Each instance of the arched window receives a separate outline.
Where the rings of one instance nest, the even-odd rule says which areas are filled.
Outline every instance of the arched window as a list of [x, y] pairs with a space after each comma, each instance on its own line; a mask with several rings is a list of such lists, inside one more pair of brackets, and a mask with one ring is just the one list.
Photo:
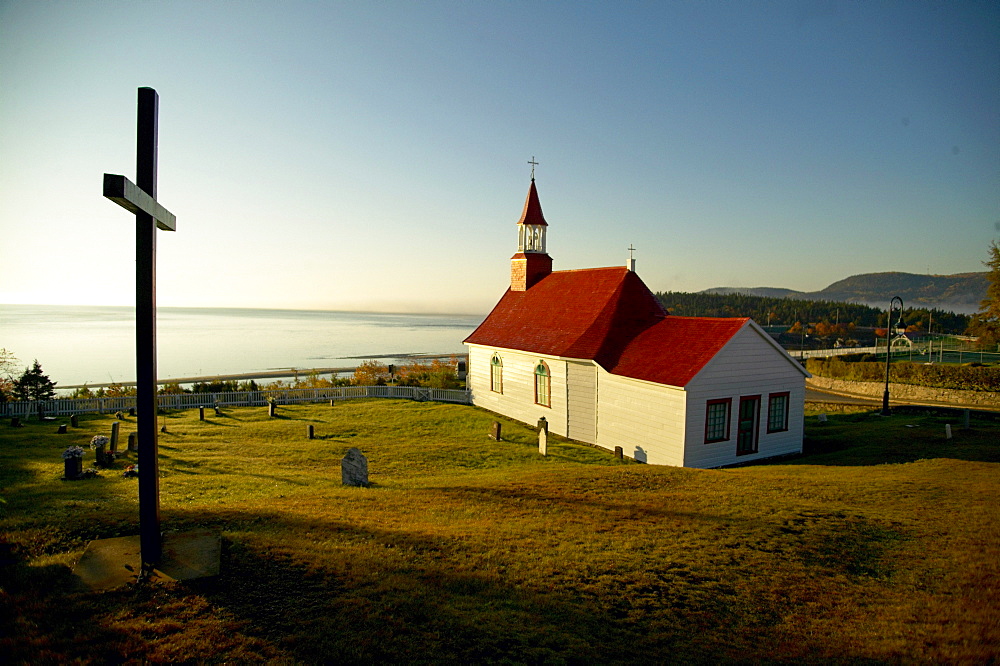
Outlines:
[[498, 393], [503, 393], [503, 366], [502, 361], [498, 354], [494, 354], [491, 360], [491, 390]]
[[550, 374], [547, 364], [543, 361], [539, 361], [534, 370], [535, 382], [535, 404], [551, 407]]

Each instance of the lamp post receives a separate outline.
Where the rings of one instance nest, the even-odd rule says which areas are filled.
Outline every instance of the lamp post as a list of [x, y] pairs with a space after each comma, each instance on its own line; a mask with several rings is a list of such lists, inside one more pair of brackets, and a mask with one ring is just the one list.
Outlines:
[[885, 380], [885, 388], [883, 396], [882, 416], [891, 416], [891, 411], [889, 405], [889, 372], [891, 359], [892, 325], [892, 312], [897, 302], [898, 302], [899, 319], [897, 323], [902, 324], [903, 301], [900, 297], [895, 296], [891, 299], [887, 317], [887, 332], [886, 334], [887, 340]]

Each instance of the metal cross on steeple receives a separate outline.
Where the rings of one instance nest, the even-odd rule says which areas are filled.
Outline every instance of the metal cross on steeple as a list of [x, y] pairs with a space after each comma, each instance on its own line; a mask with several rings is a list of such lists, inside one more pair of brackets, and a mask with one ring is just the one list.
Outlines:
[[534, 180], [535, 176], [535, 166], [540, 163], [535, 161], [535, 157], [533, 155], [531, 159], [528, 163], [528, 164], [532, 165], [531, 174], [531, 179]]
[[629, 262], [628, 267], [631, 272], [635, 272], [635, 262], [633, 254], [636, 250], [631, 243], [628, 249], [629, 253]]

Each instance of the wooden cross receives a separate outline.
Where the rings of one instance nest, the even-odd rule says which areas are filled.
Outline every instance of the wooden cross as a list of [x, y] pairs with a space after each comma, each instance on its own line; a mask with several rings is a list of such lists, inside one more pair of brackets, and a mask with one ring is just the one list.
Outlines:
[[104, 174], [104, 195], [136, 215], [136, 346], [140, 540], [141, 556], [143, 564], [157, 564], [162, 557], [162, 539], [160, 525], [157, 415], [156, 320], [155, 276], [156, 260], [156, 228], [171, 231], [176, 230], [176, 218], [156, 201], [157, 160], [158, 96], [154, 88], [138, 88], [136, 184], [121, 175]]
[[636, 249], [630, 243], [630, 247], [626, 249], [630, 252], [630, 261], [634, 258], [633, 254]]
[[535, 169], [533, 168], [538, 164], [535, 160], [535, 158], [533, 155], [532, 158], [528, 163], [532, 165], [531, 174], [531, 178], [533, 181], [535, 176], [534, 173]]

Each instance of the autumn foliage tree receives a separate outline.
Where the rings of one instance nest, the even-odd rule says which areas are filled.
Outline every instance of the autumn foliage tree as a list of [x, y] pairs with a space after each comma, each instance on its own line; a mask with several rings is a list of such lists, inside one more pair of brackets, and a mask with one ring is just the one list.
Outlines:
[[980, 310], [972, 316], [968, 331], [971, 335], [978, 336], [980, 347], [992, 347], [1000, 344], [1000, 247], [996, 241], [992, 241], [988, 252], [989, 256], [988, 260], [983, 262], [986, 267], [990, 269], [988, 276], [987, 296], [980, 304]]

